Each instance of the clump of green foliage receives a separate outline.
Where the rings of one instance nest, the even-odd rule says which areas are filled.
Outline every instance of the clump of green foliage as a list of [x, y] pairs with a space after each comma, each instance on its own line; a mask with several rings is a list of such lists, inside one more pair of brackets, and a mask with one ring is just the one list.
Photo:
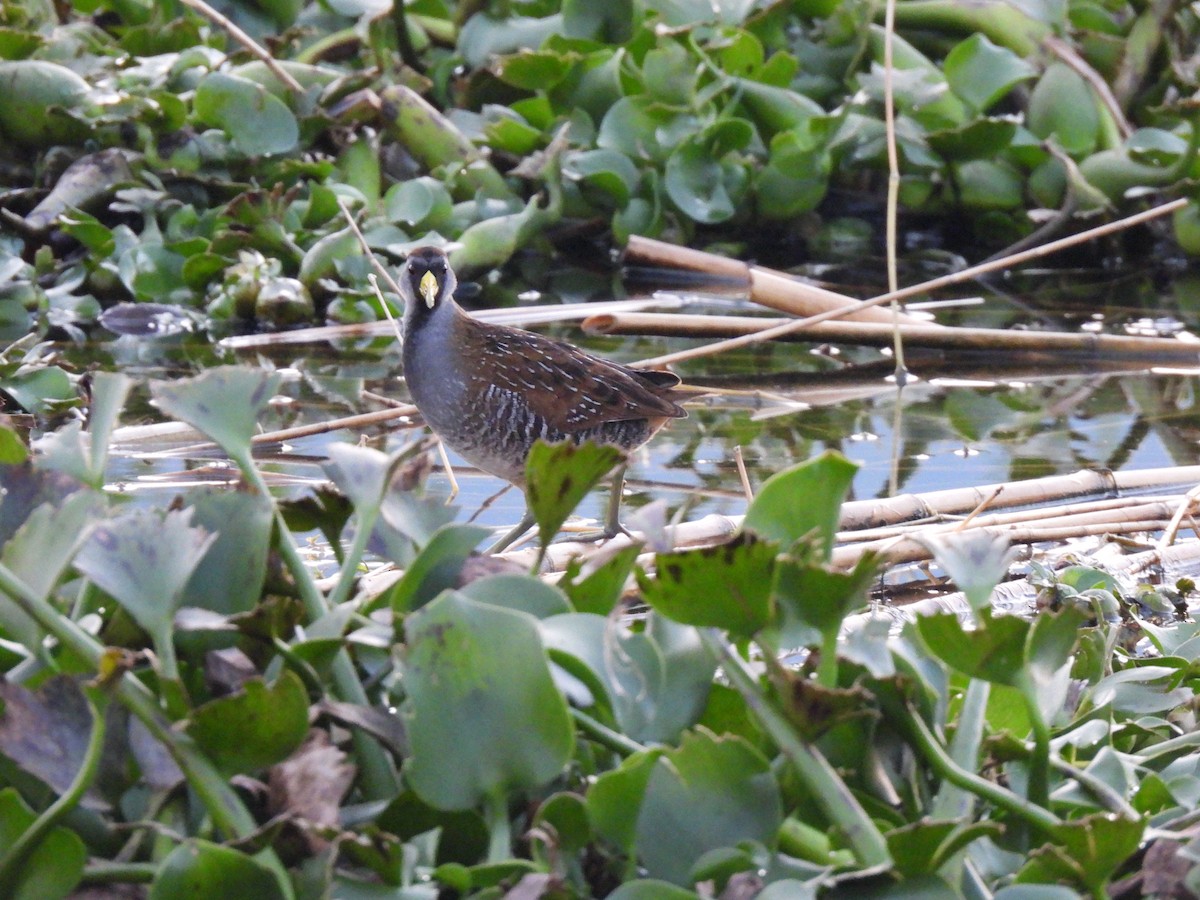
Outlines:
[[[836, 217], [846, 203], [821, 204], [832, 191], [879, 209], [885, 173], [882, 5], [869, 3], [791, 2], [739, 3], [561, 0], [459, 5], [429, 0], [399, 5], [363, 0], [317, 3], [225, 4], [225, 11], [278, 60], [273, 69], [181, 2], [10, 3], [0, 15], [0, 177], [10, 188], [0, 244], [0, 323], [11, 337], [33, 328], [87, 326], [116, 301], [167, 303], [205, 311], [210, 321], [250, 321], [276, 328], [312, 320], [359, 321], [379, 314], [367, 267], [345, 225], [339, 199], [361, 217], [372, 248], [393, 255], [434, 235], [454, 243], [453, 262], [461, 271], [480, 272], [503, 264], [520, 248], [587, 236], [620, 244], [630, 234], [730, 241], [808, 231], [814, 210]], [[911, 0], [897, 4], [893, 81], [903, 209], [953, 217], [977, 240], [999, 246], [1032, 230], [1031, 209], [1057, 210], [1063, 228], [1071, 216], [1129, 207], [1150, 192], [1183, 190], [1198, 173], [1191, 74], [1198, 20], [1190, 6], [1051, 2], [961, 4]], [[1196, 206], [1176, 216], [1177, 238], [1186, 250], [1198, 249]], [[52, 229], [70, 237], [46, 244]]]
[[[1145, 645], [1128, 649], [1123, 626], [1109, 621], [1121, 585], [1090, 569], [1034, 573], [1048, 608], [1033, 619], [992, 613], [987, 599], [1008, 558], [990, 539], [941, 546], [940, 559], [970, 600], [973, 622], [938, 613], [895, 627], [889, 616], [858, 616], [877, 574], [871, 558], [845, 573], [826, 565], [853, 465], [829, 454], [772, 477], [750, 505], [742, 534], [719, 547], [658, 553], [643, 567], [632, 547], [554, 584], [511, 571], [464, 581], [483, 529], [452, 523], [453, 511], [419, 497], [408, 469], [416, 444], [389, 456], [363, 447], [334, 446], [325, 470], [340, 492], [300, 503], [273, 500], [249, 449], [255, 423], [279, 385], [274, 374], [232, 367], [150, 387], [158, 407], [217, 442], [242, 473], [244, 491], [197, 494], [168, 508], [130, 507], [102, 490], [108, 440], [132, 382], [122, 375], [96, 375], [88, 430], [72, 423], [43, 439], [33, 460], [15, 433], [0, 427], [0, 673], [0, 893], [61, 898], [81, 883], [149, 882], [151, 897], [225, 898], [234, 889], [265, 897], [503, 897], [511, 889], [539, 897], [687, 898], [733, 890], [763, 897], [952, 895], [990, 891], [1007, 898], [1105, 894], [1147, 854], [1178, 855], [1178, 881], [1194, 888], [1200, 878], [1188, 840], [1200, 781], [1194, 717], [1197, 625], [1134, 619]], [[567, 475], [600, 471], [589, 446], [539, 451], [528, 476], [548, 489]], [[322, 528], [339, 551], [339, 572], [321, 589], [297, 549], [294, 527]], [[367, 546], [405, 568], [384, 594], [355, 593]], [[649, 609], [642, 617], [622, 616], [621, 598], [631, 572]], [[544, 535], [553, 534], [571, 510], [546, 499], [538, 513]]]

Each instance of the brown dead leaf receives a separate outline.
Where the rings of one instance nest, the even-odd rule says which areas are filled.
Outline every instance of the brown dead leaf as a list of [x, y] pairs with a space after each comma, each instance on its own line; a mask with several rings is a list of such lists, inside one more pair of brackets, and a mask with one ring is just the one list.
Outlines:
[[[346, 754], [331, 743], [327, 732], [313, 728], [304, 742], [290, 757], [270, 768], [268, 779], [269, 790], [268, 805], [271, 815], [288, 814], [302, 827], [305, 822], [324, 829], [339, 827], [339, 804], [352, 784], [356, 768], [346, 762]], [[326, 839], [307, 831], [304, 838], [311, 853], [319, 853], [329, 845]]]

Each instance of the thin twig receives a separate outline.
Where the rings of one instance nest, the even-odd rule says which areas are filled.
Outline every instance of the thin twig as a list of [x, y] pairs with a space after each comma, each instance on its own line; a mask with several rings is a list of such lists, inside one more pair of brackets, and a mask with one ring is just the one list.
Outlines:
[[262, 61], [273, 74], [290, 90], [298, 96], [303, 96], [306, 92], [304, 87], [279, 64], [269, 52], [232, 21], [203, 0], [182, 0], [183, 3], [226, 30], [234, 40], [240, 44], [255, 57]]
[[1200, 495], [1200, 484], [1187, 491], [1183, 500], [1179, 505], [1167, 526], [1161, 539], [1157, 542], [1157, 546], [1160, 551], [1174, 543], [1182, 521], [1189, 513], [1196, 500]]
[[733, 450], [734, 458], [741, 483], [746, 500], [749, 502], [753, 501], [754, 497], [743, 455], [742, 449], [741, 445], [736, 445]]
[[838, 309], [782, 324], [767, 330], [640, 361], [635, 366], [647, 368], [660, 368], [686, 360], [703, 357], [760, 343], [785, 335], [795, 333], [822, 322], [843, 317], [858, 309], [876, 306], [963, 282], [991, 272], [1013, 267], [1056, 252], [1160, 217], [1186, 206], [1188, 199], [1181, 198], [1152, 208], [1002, 259], [987, 262], [925, 282], [872, 298], [851, 309]]
[[1003, 485], [999, 485], [991, 494], [982, 501], [960, 522], [956, 526], [954, 530], [959, 531], [963, 530], [997, 498], [1002, 493], [1004, 489]]

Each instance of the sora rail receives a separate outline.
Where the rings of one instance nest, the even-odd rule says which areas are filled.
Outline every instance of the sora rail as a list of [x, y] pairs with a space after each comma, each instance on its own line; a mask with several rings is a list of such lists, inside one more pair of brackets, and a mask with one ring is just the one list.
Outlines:
[[[405, 303], [403, 358], [404, 374], [413, 400], [425, 420], [442, 441], [474, 466], [524, 489], [526, 459], [535, 441], [594, 441], [630, 451], [646, 443], [669, 419], [687, 416], [673, 390], [680, 378], [670, 373], [630, 368], [586, 353], [571, 345], [518, 329], [479, 321], [464, 312], [452, 297], [458, 281], [444, 252], [432, 246], [412, 250], [400, 273], [399, 286]], [[605, 534], [618, 531], [617, 515], [624, 467], [615, 478]], [[501, 550], [534, 524], [528, 509], [523, 521], [490, 550]]]

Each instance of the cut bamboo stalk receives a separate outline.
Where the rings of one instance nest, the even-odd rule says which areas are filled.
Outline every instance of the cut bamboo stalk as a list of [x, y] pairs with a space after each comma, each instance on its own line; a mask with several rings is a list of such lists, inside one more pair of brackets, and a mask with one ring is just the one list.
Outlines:
[[[1158, 338], [1088, 333], [1030, 331], [903, 324], [899, 330], [907, 345], [932, 349], [1010, 354], [1015, 352], [1051, 354], [1058, 359], [1067, 354], [1087, 359], [1137, 359], [1152, 363], [1200, 363], [1200, 343], [1171, 338]], [[713, 338], [739, 337], [764, 332], [784, 324], [787, 320], [748, 317], [637, 313], [592, 315], [580, 324], [584, 331], [597, 334], [632, 334], [676, 337]], [[894, 331], [891, 325], [864, 322], [826, 321], [774, 338], [787, 341], [843, 342], [874, 346], [892, 346]]]
[[[683, 304], [683, 299], [666, 296], [656, 296], [651, 298], [493, 309], [474, 312], [475, 317], [487, 322], [522, 326], [576, 320], [600, 313], [644, 310], [652, 308], [676, 308]], [[219, 341], [217, 346], [230, 349], [246, 349], [278, 345], [370, 338], [391, 337], [394, 333], [393, 327], [387, 319], [369, 323], [317, 326], [286, 331], [230, 336]]]
[[[699, 272], [724, 280], [738, 281], [744, 284], [752, 301], [767, 307], [799, 316], [809, 316], [837, 310], [845, 311], [848, 320], [889, 324], [894, 320], [891, 311], [875, 307], [854, 310], [862, 301], [798, 279], [784, 272], [749, 264], [740, 261], [635, 235], [630, 237], [624, 252], [624, 262]], [[928, 324], [923, 319], [901, 312], [898, 317], [901, 322]]]

